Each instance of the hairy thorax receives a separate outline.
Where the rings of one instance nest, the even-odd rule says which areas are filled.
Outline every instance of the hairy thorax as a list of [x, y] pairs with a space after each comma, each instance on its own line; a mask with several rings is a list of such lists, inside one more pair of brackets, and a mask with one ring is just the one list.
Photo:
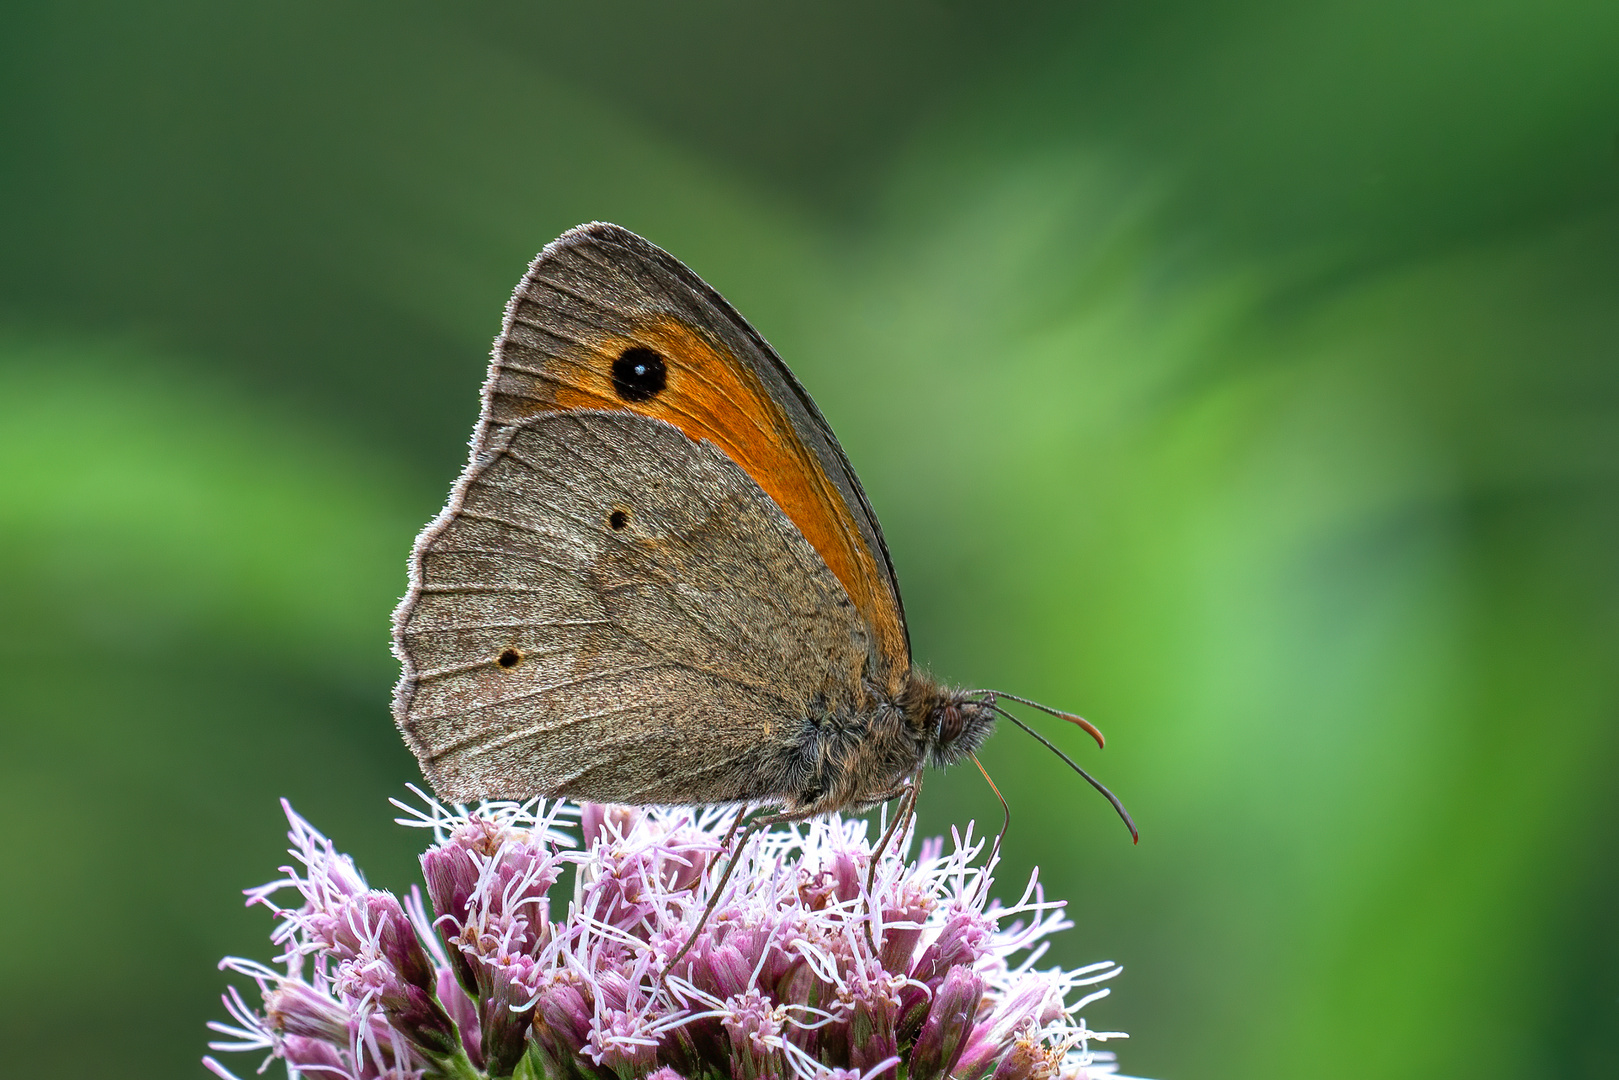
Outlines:
[[912, 672], [894, 695], [874, 694], [860, 704], [834, 708], [817, 701], [777, 757], [774, 783], [787, 813], [806, 814], [862, 809], [894, 797], [926, 765], [944, 766], [961, 759], [978, 747], [993, 730], [993, 713], [959, 692], [943, 688], [924, 675]]

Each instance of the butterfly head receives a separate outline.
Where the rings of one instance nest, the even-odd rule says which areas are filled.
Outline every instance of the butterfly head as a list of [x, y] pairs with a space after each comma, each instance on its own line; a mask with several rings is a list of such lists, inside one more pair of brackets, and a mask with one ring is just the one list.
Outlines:
[[943, 767], [962, 761], [978, 750], [994, 731], [996, 714], [990, 704], [978, 696], [958, 691], [938, 689], [927, 704], [924, 715], [927, 763], [935, 767]]

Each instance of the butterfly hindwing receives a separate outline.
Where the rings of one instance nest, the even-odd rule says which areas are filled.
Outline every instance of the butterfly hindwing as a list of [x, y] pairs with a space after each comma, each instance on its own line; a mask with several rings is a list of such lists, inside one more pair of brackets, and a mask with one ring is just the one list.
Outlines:
[[867, 625], [826, 563], [747, 473], [711, 444], [693, 441], [671, 424], [627, 411], [547, 412], [492, 431], [440, 517], [421, 535], [412, 558], [412, 588], [396, 615], [396, 647], [406, 668], [396, 696], [395, 716], [436, 790], [446, 798], [561, 796], [620, 802], [730, 802], [763, 797], [791, 784], [781, 749], [816, 711], [848, 706], [856, 695], [871, 646]]

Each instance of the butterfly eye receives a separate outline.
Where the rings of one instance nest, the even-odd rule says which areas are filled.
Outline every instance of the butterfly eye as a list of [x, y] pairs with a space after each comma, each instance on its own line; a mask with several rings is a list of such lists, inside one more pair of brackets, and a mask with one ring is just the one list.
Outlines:
[[520, 664], [524, 655], [516, 648], [508, 647], [499, 654], [496, 661], [501, 669], [511, 670]]
[[653, 398], [663, 391], [667, 383], [667, 367], [663, 357], [652, 350], [637, 345], [626, 350], [612, 363], [612, 378], [614, 390], [621, 399], [628, 402], [643, 402]]
[[607, 520], [610, 528], [614, 531], [622, 531], [628, 526], [630, 516], [627, 510], [621, 509], [614, 509], [609, 515]]

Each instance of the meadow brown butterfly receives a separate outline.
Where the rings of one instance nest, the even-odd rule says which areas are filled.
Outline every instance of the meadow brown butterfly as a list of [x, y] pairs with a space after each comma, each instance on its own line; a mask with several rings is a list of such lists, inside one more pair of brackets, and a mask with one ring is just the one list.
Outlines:
[[[914, 790], [924, 765], [944, 766], [973, 754], [1002, 715], [1053, 747], [997, 703], [1007, 697], [1096, 730], [1079, 718], [994, 691], [947, 689], [913, 668], [900, 593], [878, 521], [841, 447], [810, 397], [762, 337], [690, 268], [617, 225], [594, 223], [571, 230], [541, 251], [511, 297], [493, 353], [468, 463], [442, 512], [418, 537], [409, 562], [410, 588], [394, 615], [394, 650], [404, 668], [393, 699], [395, 719], [437, 794], [452, 801], [543, 796], [635, 804], [775, 805], [782, 819], [867, 807]], [[1113, 804], [1136, 833], [1119, 801], [1069, 760]]]

